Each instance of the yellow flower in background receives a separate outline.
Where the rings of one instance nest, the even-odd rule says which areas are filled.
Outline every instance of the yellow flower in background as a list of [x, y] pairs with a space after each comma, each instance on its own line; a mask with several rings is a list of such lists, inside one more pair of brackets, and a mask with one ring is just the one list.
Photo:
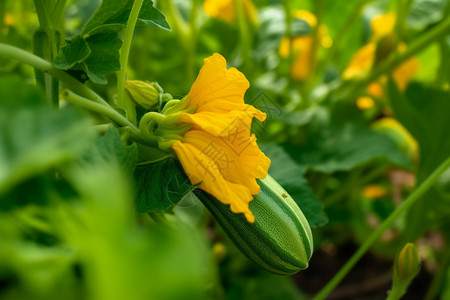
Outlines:
[[395, 19], [395, 15], [392, 13], [388, 13], [386, 14], [380, 14], [375, 16], [371, 21], [372, 36], [371, 39], [373, 41], [378, 41], [382, 38], [392, 33], [393, 32], [396, 20]]
[[[295, 57], [291, 69], [291, 77], [298, 80], [303, 80], [307, 78], [310, 72], [310, 61], [312, 44], [312, 40], [311, 36], [302, 36], [300, 37], [296, 37], [292, 39], [292, 47]], [[289, 51], [291, 47], [289, 38], [283, 38], [280, 45], [280, 56], [287, 58], [289, 55]]]
[[364, 187], [362, 193], [363, 197], [370, 200], [382, 198], [386, 196], [387, 194], [387, 189], [382, 186], [374, 184], [371, 184]]
[[363, 77], [367, 75], [372, 67], [375, 57], [376, 47], [376, 43], [369, 43], [356, 52], [353, 56], [349, 64], [343, 73], [343, 79], [349, 79], [357, 77]]
[[[280, 56], [285, 58], [289, 57], [291, 47], [294, 54], [294, 61], [291, 70], [291, 77], [298, 80], [304, 80], [309, 76], [311, 67], [310, 65], [313, 40], [311, 35], [307, 35], [303, 36], [298, 36], [291, 39], [285, 36], [281, 41], [279, 49]], [[317, 25], [317, 18], [311, 12], [304, 10], [298, 10], [294, 12], [294, 17], [305, 21], [313, 30]], [[326, 26], [322, 25], [319, 28], [319, 38], [323, 47], [331, 47], [332, 43], [331, 39], [327, 34], [327, 30]], [[292, 47], [290, 46], [292, 41]]]
[[[404, 62], [404, 63], [398, 66], [393, 72], [392, 76], [398, 87], [400, 91], [405, 91], [408, 84], [417, 72], [419, 69], [419, 64], [418, 60], [414, 57], [412, 57]], [[398, 49], [400, 53], [406, 50], [406, 46], [404, 43], [400, 43]]]
[[13, 15], [9, 13], [6, 13], [4, 16], [4, 25], [7, 26], [13, 26], [15, 24], [15, 20]]
[[[236, 13], [235, 0], [206, 0], [203, 4], [203, 8], [204, 12], [213, 18], [219, 19], [223, 21], [228, 23], [232, 23], [236, 21]], [[244, 15], [253, 23], [257, 23], [257, 14], [256, 9], [251, 0], [242, 0]]]
[[[375, 63], [377, 48], [380, 44], [379, 42], [384, 38], [392, 35], [395, 25], [395, 15], [389, 12], [388, 14], [380, 15], [374, 17], [371, 22], [372, 35], [369, 43], [364, 46], [355, 53], [349, 64], [342, 74], [344, 79], [360, 78], [368, 75]], [[410, 81], [414, 76], [418, 70], [419, 66], [418, 61], [415, 57], [412, 57], [396, 68], [393, 72], [393, 78], [397, 85], [400, 91], [404, 91]], [[386, 76], [382, 76], [377, 82], [372, 82], [368, 87], [366, 91], [368, 96], [379, 98], [383, 96], [383, 89], [382, 84], [386, 82], [387, 80]], [[402, 52], [406, 49], [406, 45], [403, 43], [399, 43], [397, 51]]]
[[294, 17], [300, 19], [304, 20], [311, 28], [313, 28], [317, 26], [317, 19], [315, 15], [310, 12], [306, 10], [298, 10], [294, 11]]
[[[379, 82], [373, 82], [369, 84], [367, 88], [367, 93], [373, 97], [378, 98], [382, 97], [383, 95], [383, 89]], [[384, 82], [382, 81], [386, 81], [386, 77], [382, 77], [380, 80], [383, 84]]]
[[254, 217], [247, 205], [260, 190], [256, 178], [265, 178], [271, 162], [258, 147], [256, 143], [256, 137], [250, 133], [252, 119], [255, 117], [262, 122], [266, 115], [252, 106], [244, 103], [244, 95], [249, 86], [249, 82], [241, 72], [234, 68], [227, 69], [225, 59], [218, 53], [204, 60], [205, 63], [187, 96], [179, 104], [183, 110], [177, 120], [177, 125], [182, 126], [186, 124], [191, 126], [181, 139], [174, 142], [172, 147], [180, 161], [192, 184], [199, 184], [200, 188], [212, 195], [224, 204], [229, 204], [232, 212], [237, 213], [243, 213], [249, 222], [254, 222]]
[[365, 110], [370, 109], [374, 107], [374, 101], [371, 97], [363, 96], [364, 97], [359, 97], [357, 100], [357, 107], [362, 110]]

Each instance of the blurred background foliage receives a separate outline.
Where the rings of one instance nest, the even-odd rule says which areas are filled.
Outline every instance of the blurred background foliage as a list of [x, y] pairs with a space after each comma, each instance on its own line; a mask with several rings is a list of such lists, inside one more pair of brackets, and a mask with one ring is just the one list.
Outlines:
[[[450, 156], [449, 82], [450, 68], [449, 2], [445, 0], [353, 0], [349, 1], [267, 0], [243, 1], [242, 11], [237, 11], [233, 1], [156, 1], [155, 5], [167, 18], [171, 31], [139, 24], [136, 29], [129, 59], [128, 78], [155, 81], [177, 100], [187, 94], [205, 58], [217, 51], [227, 58], [228, 64], [241, 70], [251, 83], [245, 100], [268, 114], [268, 121], [253, 124], [262, 149], [273, 160], [269, 173], [296, 199], [313, 229], [316, 252], [308, 269], [291, 278], [269, 274], [249, 262], [228, 240], [195, 197], [189, 194], [176, 206], [170, 216], [134, 214], [135, 185], [133, 178], [136, 150], [132, 145], [124, 145], [117, 129], [110, 127], [103, 136], [97, 136], [86, 113], [70, 106], [59, 110], [48, 107], [35, 87], [33, 68], [0, 57], [0, 299], [202, 299], [306, 299], [321, 288], [351, 254], [440, 163]], [[407, 299], [443, 299], [450, 294], [449, 216], [450, 212], [450, 170], [447, 170], [429, 191], [371, 247], [371, 251], [332, 298], [382, 299], [389, 287], [393, 259], [406, 242], [415, 242], [424, 265]], [[0, 41], [32, 52], [35, 48], [32, 37], [39, 25], [32, 0], [11, 1], [3, 0], [0, 4]], [[118, 62], [118, 46], [105, 42], [92, 53], [112, 56], [109, 68], [95, 68], [94, 62], [81, 59], [87, 69], [58, 64], [87, 84], [107, 99], [114, 100], [116, 81], [113, 64]], [[102, 1], [67, 1], [60, 45], [65, 46], [64, 38], [74, 41]], [[100, 77], [79, 70], [96, 70]], [[153, 221], [162, 218], [163, 226]]]

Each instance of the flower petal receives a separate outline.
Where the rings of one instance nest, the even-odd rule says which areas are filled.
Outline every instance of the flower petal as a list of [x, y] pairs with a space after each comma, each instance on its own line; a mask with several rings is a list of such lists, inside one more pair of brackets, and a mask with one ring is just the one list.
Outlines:
[[235, 10], [233, 0], [206, 0], [203, 4], [203, 9], [205, 13], [214, 18], [217, 18], [229, 23], [232, 23], [235, 19]]
[[241, 72], [234, 68], [226, 69], [226, 61], [224, 57], [218, 53], [214, 53], [213, 55], [205, 59], [204, 60], [204, 65], [201, 69], [199, 74], [190, 91], [187, 97], [190, 97], [189, 107], [197, 106], [198, 109], [206, 103], [211, 103], [218, 100], [224, 100], [237, 103], [244, 103], [243, 98], [246, 91], [249, 87], [249, 83], [245, 76]]
[[419, 69], [419, 63], [417, 59], [418, 58], [412, 57], [396, 68], [393, 72], [393, 77], [398, 86], [399, 90], [401, 91], [405, 91], [407, 87], [408, 84], [415, 75]]
[[200, 188], [212, 195], [224, 204], [229, 204], [232, 212], [237, 213], [243, 213], [249, 222], [254, 222], [254, 217], [247, 204], [253, 199], [253, 197], [248, 188], [242, 184], [233, 183], [225, 179], [216, 163], [206, 154], [191, 144], [177, 141], [172, 146], [178, 157], [185, 171], [189, 177], [192, 184], [200, 184]]
[[238, 136], [216, 137], [200, 130], [191, 130], [185, 134], [183, 141], [185, 143], [191, 144], [201, 151], [216, 163], [221, 173], [229, 180], [236, 183], [240, 182], [240, 178], [255, 178], [255, 172], [257, 168], [259, 156], [261, 152], [255, 143], [251, 140], [247, 130], [237, 133]]
[[373, 41], [377, 41], [383, 37], [391, 33], [394, 29], [395, 24], [396, 20], [395, 15], [392, 13], [382, 15], [382, 14], [376, 16], [371, 20], [372, 38]]
[[221, 100], [218, 100], [211, 103], [206, 103], [197, 109], [195, 113], [208, 112], [214, 112], [222, 114], [232, 111], [237, 111], [250, 113], [260, 121], [264, 121], [266, 117], [266, 114], [257, 109], [251, 105], [246, 104], [242, 103], [238, 103]]
[[251, 106], [249, 106], [249, 111], [233, 111], [222, 113], [212, 110], [212, 112], [207, 111], [191, 114], [183, 113], [178, 121], [181, 123], [188, 123], [193, 125], [192, 129], [201, 129], [215, 136], [225, 136], [230, 134], [230, 130], [233, 130], [239, 123], [250, 129], [252, 120], [254, 115], [257, 114], [257, 118], [262, 121], [265, 117], [265, 114]]
[[374, 61], [376, 48], [376, 43], [369, 43], [364, 46], [355, 53], [346, 69], [343, 74], [344, 79], [348, 79], [356, 77], [360, 77], [366, 75], [370, 70]]

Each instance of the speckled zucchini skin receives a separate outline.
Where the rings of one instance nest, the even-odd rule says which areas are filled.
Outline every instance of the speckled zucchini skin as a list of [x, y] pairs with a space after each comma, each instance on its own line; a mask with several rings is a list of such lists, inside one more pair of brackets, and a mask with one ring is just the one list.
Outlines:
[[249, 223], [242, 214], [235, 214], [231, 212], [229, 206], [221, 203], [212, 196], [198, 189], [195, 193], [212, 214], [228, 236], [240, 250], [244, 254], [251, 260], [262, 267], [273, 273], [284, 275], [292, 275], [307, 267], [313, 250], [313, 241], [310, 227], [302, 212], [293, 199], [269, 174], [264, 180], [258, 180], [261, 190], [250, 203], [250, 209], [255, 217], [255, 223]]

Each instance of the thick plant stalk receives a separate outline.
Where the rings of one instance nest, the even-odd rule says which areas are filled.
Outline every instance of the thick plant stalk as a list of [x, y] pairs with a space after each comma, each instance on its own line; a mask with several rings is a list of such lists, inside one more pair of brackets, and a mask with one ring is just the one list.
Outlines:
[[118, 112], [112, 108], [94, 102], [75, 94], [68, 90], [62, 91], [62, 96], [66, 101], [76, 105], [83, 108], [99, 113], [109, 118], [119, 124], [123, 126], [128, 126], [136, 132], [138, 132], [138, 130], [129, 120], [124, 117]]
[[125, 90], [126, 68], [127, 70], [128, 61], [132, 38], [140, 10], [143, 4], [143, 0], [135, 0], [133, 4], [131, 12], [128, 19], [125, 31], [123, 43], [121, 50], [120, 57], [120, 62], [121, 68], [118, 72], [117, 77], [117, 101], [118, 105], [125, 108], [126, 110], [128, 120], [134, 123], [136, 122], [136, 112], [134, 103], [130, 99], [126, 99]]
[[67, 73], [65, 71], [55, 68], [50, 62], [35, 55], [19, 48], [5, 44], [0, 43], [0, 57], [6, 57], [4, 58], [14, 59], [31, 66], [42, 71], [51, 75], [67, 85], [70, 89], [78, 94], [97, 102], [102, 104], [106, 106], [110, 106], [105, 100], [96, 93]]

